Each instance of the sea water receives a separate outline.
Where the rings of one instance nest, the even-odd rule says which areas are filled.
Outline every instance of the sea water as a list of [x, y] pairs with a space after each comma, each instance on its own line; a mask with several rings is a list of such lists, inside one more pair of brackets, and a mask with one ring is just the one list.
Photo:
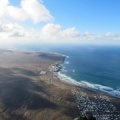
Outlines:
[[53, 44], [54, 45], [46, 44], [27, 44], [25, 45], [17, 45], [13, 47], [16, 49], [21, 50], [34, 51], [51, 52], [55, 52], [63, 54], [67, 56], [63, 64], [62, 65], [63, 68], [59, 74], [59, 76], [60, 78], [69, 82], [81, 85], [85, 87], [86, 87], [110, 94], [116, 96], [120, 97], [120, 47], [118, 46], [105, 46], [81, 45], [66, 45], [68, 44], [63, 45]]

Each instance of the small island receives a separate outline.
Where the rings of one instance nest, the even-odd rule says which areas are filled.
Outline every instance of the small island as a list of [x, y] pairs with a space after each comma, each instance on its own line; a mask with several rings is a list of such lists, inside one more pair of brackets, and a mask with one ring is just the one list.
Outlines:
[[96, 94], [100, 94], [101, 96], [109, 98], [110, 101], [116, 106], [119, 111], [120, 109], [120, 102], [119, 98], [112, 97], [99, 92], [94, 91], [72, 84], [66, 82], [59, 79], [56, 74], [58, 72], [62, 69], [60, 65], [64, 62], [65, 58], [65, 56], [60, 54], [52, 53], [30, 52], [24, 52], [8, 50], [0, 50], [0, 120], [72, 120], [78, 116], [79, 116], [79, 112], [72, 90], [78, 90], [87, 94], [87, 96], [93, 99], [93, 95]]

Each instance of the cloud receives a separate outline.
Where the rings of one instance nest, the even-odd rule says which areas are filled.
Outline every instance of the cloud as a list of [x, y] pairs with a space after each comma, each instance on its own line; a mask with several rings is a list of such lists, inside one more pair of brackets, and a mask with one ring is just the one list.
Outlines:
[[84, 32], [81, 37], [81, 40], [90, 41], [95, 41], [101, 38], [101, 36], [95, 33]]
[[117, 33], [108, 32], [104, 34], [104, 38], [105, 37], [109, 39], [116, 40], [120, 40], [120, 34], [118, 33]]
[[0, 18], [5, 19], [3, 18], [8, 18], [20, 21], [24, 21], [29, 19], [33, 21], [33, 23], [38, 23], [42, 21], [51, 21], [53, 20], [53, 16], [51, 15], [49, 11], [42, 3], [42, 2], [37, 1], [39, 0], [21, 0], [20, 7], [12, 6], [9, 1], [10, 0], [0, 0]]
[[65, 37], [74, 38], [80, 37], [80, 33], [77, 31], [75, 27], [71, 27], [73, 28], [67, 28], [66, 30], [62, 31], [62, 35]]
[[40, 39], [45, 40], [60, 41], [58, 40], [62, 41], [67, 40], [68, 42], [71, 38], [72, 40], [80, 37], [80, 34], [74, 27], [63, 30], [61, 26], [61, 25], [50, 23], [49, 23], [43, 27], [40, 31]]
[[0, 37], [4, 38], [8, 38], [6, 39], [13, 37], [17, 38], [18, 37], [26, 37], [28, 34], [28, 32], [21, 26], [16, 23], [13, 24], [11, 23], [7, 24], [0, 24]]
[[[2, 42], [9, 43], [14, 41], [15, 42], [39, 42], [47, 42], [51, 43], [55, 42], [60, 43], [91, 43], [104, 44], [108, 43], [112, 44], [113, 43], [118, 44], [118, 42], [120, 39], [120, 33], [117, 33], [107, 32], [103, 34], [99, 34], [87, 32], [81, 33], [74, 27], [72, 27], [64, 29], [63, 28], [60, 24], [48, 23], [41, 28], [40, 27], [39, 31], [32, 28], [30, 30], [24, 29], [26, 28], [22, 26], [15, 22], [30, 20], [34, 23], [45, 22], [53, 22], [53, 18], [54, 19], [49, 10], [43, 5], [43, 1], [41, 0], [20, 0], [20, 4], [19, 6], [15, 6], [11, 5], [10, 0], [0, 0], [0, 20], [3, 20], [1, 24], [0, 22], [0, 43]], [[5, 25], [6, 20], [13, 22], [11, 23], [6, 23]]]
[[[6, 42], [10, 37], [11, 41], [14, 39], [14, 41], [22, 42], [49, 42], [54, 43], [52, 42], [59, 43], [104, 43], [109, 42], [115, 40], [119, 40], [120, 36], [119, 34], [107, 33], [106, 33], [102, 35], [93, 33], [86, 32], [79, 34], [81, 33], [74, 28], [76, 27], [74, 27], [63, 29], [61, 25], [57, 24], [49, 23], [43, 26], [40, 30], [41, 31], [32, 30], [28, 30], [26, 29], [22, 26], [16, 23], [11, 23], [7, 24], [0, 24], [0, 37], [6, 39]], [[22, 41], [21, 40], [22, 38]]]
[[57, 43], [76, 43], [80, 44], [82, 43], [87, 44], [85, 43], [94, 44], [118, 44], [118, 40], [120, 40], [120, 34], [114, 33], [110, 33], [110, 32], [103, 34], [100, 35], [100, 34], [85, 32], [80, 34], [80, 32], [74, 27], [63, 29], [61, 25], [57, 24], [49, 23], [42, 27], [39, 31], [32, 29], [33, 30], [28, 30], [26, 29], [22, 26], [17, 23], [8, 23], [6, 24], [0, 23], [0, 43], [10, 43], [15, 42], [19, 43], [38, 42]]
[[59, 35], [60, 37], [61, 31], [61, 26], [59, 25], [57, 25], [50, 23], [46, 25], [40, 30], [40, 35], [41, 39], [46, 39], [44, 40], [50, 39], [54, 40], [55, 38], [56, 40]]
[[12, 24], [14, 23], [11, 23], [7, 24], [0, 24], [0, 36], [2, 41], [2, 38], [5, 42], [9, 41], [14, 42], [12, 41], [21, 42], [47, 42], [51, 43], [55, 42], [59, 43], [68, 42], [72, 42], [72, 41], [74, 42], [78, 40], [79, 40], [80, 34], [77, 30], [73, 27], [66, 29], [62, 29], [61, 25], [50, 23], [47, 24], [40, 29], [40, 31], [37, 31], [33, 29], [34, 30], [27, 30], [22, 26], [16, 23]]

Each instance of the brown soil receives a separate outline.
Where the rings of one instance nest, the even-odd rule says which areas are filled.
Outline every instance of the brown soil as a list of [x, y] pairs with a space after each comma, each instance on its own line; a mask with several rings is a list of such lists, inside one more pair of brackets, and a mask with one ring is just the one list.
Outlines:
[[[71, 92], [72, 87], [73, 88], [78, 88], [77, 86], [71, 85], [60, 81], [49, 69], [50, 65], [62, 63], [64, 60], [64, 56], [58, 55], [59, 54], [43, 53], [36, 53], [22, 52], [18, 52], [6, 50], [1, 50], [0, 53], [0, 120], [72, 120], [77, 116], [79, 115], [78, 109], [76, 105], [75, 101]], [[94, 93], [94, 92], [79, 87], [80, 90], [86, 92], [91, 98]], [[48, 72], [47, 73], [43, 75], [38, 74], [43, 70]], [[116, 99], [110, 96], [110, 100], [114, 102]], [[118, 105], [120, 102], [119, 100], [114, 104]]]

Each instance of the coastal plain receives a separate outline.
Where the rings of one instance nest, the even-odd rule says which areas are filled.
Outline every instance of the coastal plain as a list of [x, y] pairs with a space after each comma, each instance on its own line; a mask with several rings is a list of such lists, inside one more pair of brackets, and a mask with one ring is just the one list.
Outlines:
[[[82, 91], [87, 93], [89, 97], [92, 97], [92, 94], [100, 94], [106, 97], [105, 95], [101, 93], [97, 93], [75, 85], [70, 84], [60, 80], [54, 73], [55, 71], [51, 70], [51, 67], [56, 66], [63, 63], [65, 58], [65, 56], [59, 54], [53, 53], [30, 52], [24, 52], [8, 50], [0, 50], [0, 120], [72, 120], [76, 117], [79, 116], [79, 112], [73, 96], [71, 90], [74, 89], [78, 89], [79, 87], [80, 91]], [[120, 102], [119, 98], [115, 98], [113, 97], [107, 96], [115, 105], [118, 106], [118, 111], [120, 108]]]

